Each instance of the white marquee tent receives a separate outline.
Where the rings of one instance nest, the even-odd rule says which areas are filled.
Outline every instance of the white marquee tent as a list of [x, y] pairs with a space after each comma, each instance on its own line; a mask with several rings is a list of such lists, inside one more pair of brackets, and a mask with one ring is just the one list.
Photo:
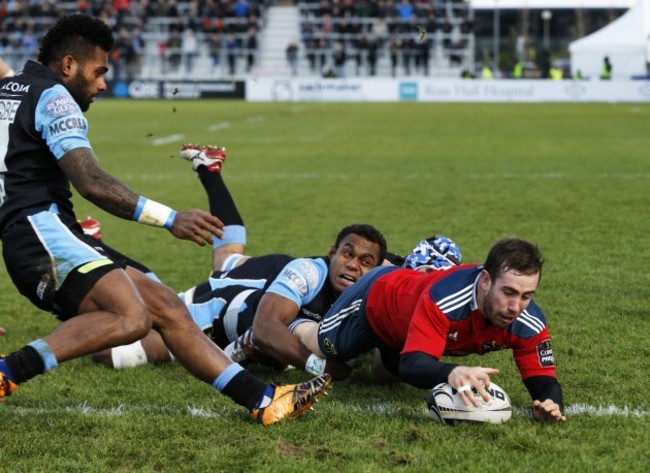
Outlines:
[[609, 57], [612, 67], [612, 78], [628, 79], [635, 76], [644, 76], [646, 72], [646, 63], [648, 51], [650, 47], [650, 0], [637, 0], [635, 5], [618, 19], [601, 29], [570, 44], [569, 49], [571, 56], [571, 67], [573, 75], [579, 70], [584, 77], [599, 77], [602, 71], [604, 56]]

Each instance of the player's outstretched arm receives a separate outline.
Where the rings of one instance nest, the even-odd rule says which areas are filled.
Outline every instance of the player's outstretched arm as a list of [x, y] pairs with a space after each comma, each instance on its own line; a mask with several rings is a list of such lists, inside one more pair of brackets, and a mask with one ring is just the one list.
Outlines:
[[533, 418], [538, 421], [548, 422], [552, 423], [559, 422], [566, 422], [566, 416], [562, 412], [560, 406], [551, 399], [547, 399], [545, 401], [533, 400]]
[[104, 210], [120, 218], [130, 219], [143, 223], [167, 228], [177, 238], [190, 240], [202, 246], [212, 242], [212, 235], [221, 238], [223, 225], [218, 219], [207, 212], [197, 210], [193, 210], [177, 213], [173, 210], [163, 205], [145, 198], [136, 193], [118, 179], [101, 169], [93, 152], [88, 148], [77, 148], [65, 154], [59, 161], [59, 165], [77, 191], [85, 198]]
[[[266, 355], [300, 368], [314, 375], [315, 371], [309, 370], [308, 362], [313, 353], [288, 329], [289, 323], [293, 321], [298, 314], [298, 308], [293, 301], [274, 293], [266, 293], [260, 301], [253, 324], [253, 335], [255, 345]], [[321, 371], [331, 374], [334, 379], [344, 379], [350, 375], [351, 369], [346, 364], [337, 362], [333, 360], [322, 360]]]

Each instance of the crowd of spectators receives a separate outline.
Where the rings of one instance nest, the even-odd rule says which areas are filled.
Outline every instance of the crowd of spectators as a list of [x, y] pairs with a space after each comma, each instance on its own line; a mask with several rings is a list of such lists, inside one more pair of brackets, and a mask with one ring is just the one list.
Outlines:
[[36, 58], [39, 39], [56, 19], [66, 14], [81, 12], [103, 19], [115, 32], [116, 44], [111, 56], [112, 75], [119, 79], [132, 79], [139, 74], [144, 55], [147, 44], [153, 44], [162, 73], [183, 70], [187, 73], [191, 73], [201, 49], [207, 50], [213, 67], [221, 66], [221, 58], [225, 55], [229, 73], [234, 74], [241, 58], [248, 72], [254, 64], [258, 48], [257, 33], [262, 26], [263, 16], [268, 4], [267, 0], [84, 0], [75, 1], [31, 0], [0, 0], [0, 56], [15, 68], [21, 69], [25, 60]]
[[310, 70], [314, 72], [325, 69], [325, 73], [339, 76], [344, 73], [344, 63], [351, 59], [358, 75], [365, 64], [367, 74], [375, 76], [378, 58], [386, 55], [389, 59], [391, 73], [394, 77], [400, 67], [404, 74], [409, 75], [413, 72], [428, 75], [432, 50], [438, 37], [440, 45], [451, 65], [461, 65], [464, 51], [471, 45], [466, 38], [474, 31], [471, 11], [467, 2], [448, 0], [302, 0], [298, 2], [301, 18], [301, 38]]
[[[39, 40], [56, 18], [74, 12], [83, 12], [102, 19], [115, 31], [116, 45], [111, 54], [111, 73], [114, 78], [129, 80], [139, 76], [145, 57], [161, 74], [174, 73], [192, 74], [199, 56], [208, 58], [211, 71], [218, 69], [232, 75], [253, 70], [258, 54], [258, 37], [270, 0], [89, 0], [67, 1], [41, 0], [0, 0], [0, 55], [15, 69], [20, 69], [25, 60], [36, 58]], [[408, 76], [412, 71], [428, 75], [431, 55], [435, 42], [439, 40], [451, 63], [461, 61], [463, 55], [454, 53], [467, 49], [466, 37], [474, 28], [467, 3], [460, 0], [300, 0], [296, 3], [300, 13], [300, 40], [288, 53], [293, 72], [297, 74], [299, 62], [304, 60], [313, 73], [343, 76], [347, 63], [354, 63], [357, 74], [376, 75], [378, 60], [388, 58], [392, 75], [396, 75], [399, 67]]]

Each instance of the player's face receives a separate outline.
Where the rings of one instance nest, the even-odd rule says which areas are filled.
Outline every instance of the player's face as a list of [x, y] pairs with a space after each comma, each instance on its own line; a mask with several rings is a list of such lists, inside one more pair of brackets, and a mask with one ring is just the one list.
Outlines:
[[341, 242], [338, 248], [332, 247], [327, 255], [330, 257], [329, 274], [330, 283], [337, 292], [341, 292], [347, 287], [353, 285], [364, 273], [382, 263], [379, 261], [380, 253], [380, 245], [355, 234], [348, 234]]
[[106, 83], [104, 77], [108, 69], [108, 54], [97, 46], [94, 56], [83, 63], [76, 62], [74, 72], [69, 79], [65, 82], [68, 89], [83, 112], [87, 111], [94, 100], [99, 94], [107, 89]]
[[539, 282], [539, 273], [528, 275], [519, 274], [511, 269], [500, 274], [493, 282], [486, 270], [482, 272], [479, 282], [479, 287], [483, 294], [481, 308], [484, 315], [492, 324], [500, 328], [506, 328], [511, 325], [530, 303]]

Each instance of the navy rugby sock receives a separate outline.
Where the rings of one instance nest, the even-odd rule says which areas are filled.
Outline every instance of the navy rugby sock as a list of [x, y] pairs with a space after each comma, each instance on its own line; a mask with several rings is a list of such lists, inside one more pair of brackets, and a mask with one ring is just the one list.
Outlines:
[[244, 225], [243, 220], [227, 187], [220, 173], [209, 172], [205, 166], [199, 166], [197, 171], [208, 197], [210, 212], [222, 221], [226, 226], [233, 225]]
[[15, 384], [20, 384], [44, 372], [45, 370], [45, 365], [43, 360], [35, 348], [29, 345], [21, 349], [12, 353], [0, 361], [0, 371], [4, 372]]
[[245, 407], [250, 411], [255, 408], [267, 389], [267, 385], [245, 370], [239, 365], [235, 363], [231, 365], [218, 376], [212, 384], [217, 389], [223, 394], [229, 397], [238, 404]]

